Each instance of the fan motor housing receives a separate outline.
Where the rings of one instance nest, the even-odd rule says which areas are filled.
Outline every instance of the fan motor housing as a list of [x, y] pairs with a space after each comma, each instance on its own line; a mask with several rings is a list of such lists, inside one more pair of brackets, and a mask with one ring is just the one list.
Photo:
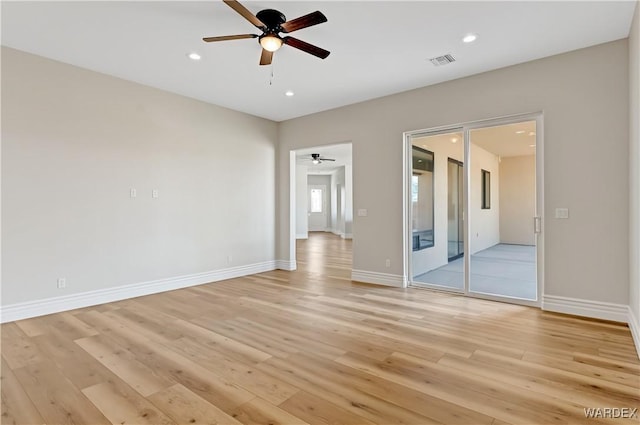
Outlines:
[[278, 29], [286, 20], [285, 15], [278, 11], [273, 9], [266, 9], [258, 12], [256, 15], [257, 18], [266, 25], [268, 29]]

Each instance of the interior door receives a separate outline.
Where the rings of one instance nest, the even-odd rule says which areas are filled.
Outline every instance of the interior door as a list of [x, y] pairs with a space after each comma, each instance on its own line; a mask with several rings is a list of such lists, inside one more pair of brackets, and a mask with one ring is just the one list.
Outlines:
[[308, 185], [308, 223], [309, 231], [327, 231], [328, 217], [326, 205], [327, 193], [327, 189], [326, 185]]

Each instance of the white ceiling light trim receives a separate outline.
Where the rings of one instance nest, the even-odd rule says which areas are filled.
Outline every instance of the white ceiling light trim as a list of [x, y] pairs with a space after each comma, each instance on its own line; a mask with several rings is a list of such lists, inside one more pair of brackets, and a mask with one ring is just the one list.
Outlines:
[[468, 33], [470, 34], [465, 35], [462, 40], [465, 43], [471, 43], [477, 40], [477, 34], [472, 33]]

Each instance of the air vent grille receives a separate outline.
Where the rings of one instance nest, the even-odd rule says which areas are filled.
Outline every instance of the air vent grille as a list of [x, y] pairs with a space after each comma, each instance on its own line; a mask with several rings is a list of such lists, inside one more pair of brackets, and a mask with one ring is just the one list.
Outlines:
[[446, 54], [446, 55], [436, 57], [429, 59], [431, 63], [435, 66], [439, 66], [446, 65], [450, 63], [455, 62], [456, 59], [450, 54]]

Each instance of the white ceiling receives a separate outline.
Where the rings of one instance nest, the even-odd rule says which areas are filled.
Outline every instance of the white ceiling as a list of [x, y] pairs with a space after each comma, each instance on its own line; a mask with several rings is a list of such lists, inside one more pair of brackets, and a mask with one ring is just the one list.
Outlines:
[[521, 156], [534, 155], [536, 144], [536, 121], [529, 121], [525, 122], [470, 130], [470, 139], [473, 144], [478, 146], [489, 152], [502, 157]]
[[[243, 1], [244, 5], [254, 13], [266, 8], [278, 9], [291, 19], [319, 9], [327, 16], [329, 22], [295, 32], [293, 36], [331, 51], [331, 55], [324, 61], [285, 45], [275, 54], [273, 67], [259, 67], [260, 47], [254, 39], [204, 44], [201, 37], [257, 32], [253, 26], [220, 0], [194, 2], [180, 1], [111, 1], [107, 2], [87, 1], [57, 2], [2, 1], [2, 44], [7, 46], [273, 120], [279, 121], [556, 54], [627, 37], [635, 5], [635, 1], [541, 1], [535, 2], [437, 1], [347, 1]], [[436, 68], [427, 59], [449, 53], [457, 59], [455, 63]], [[480, 36], [475, 43], [463, 44], [460, 39], [470, 31]], [[199, 63], [186, 59], [189, 52], [198, 52], [203, 58]], [[288, 89], [296, 92], [294, 97], [283, 96]]]

